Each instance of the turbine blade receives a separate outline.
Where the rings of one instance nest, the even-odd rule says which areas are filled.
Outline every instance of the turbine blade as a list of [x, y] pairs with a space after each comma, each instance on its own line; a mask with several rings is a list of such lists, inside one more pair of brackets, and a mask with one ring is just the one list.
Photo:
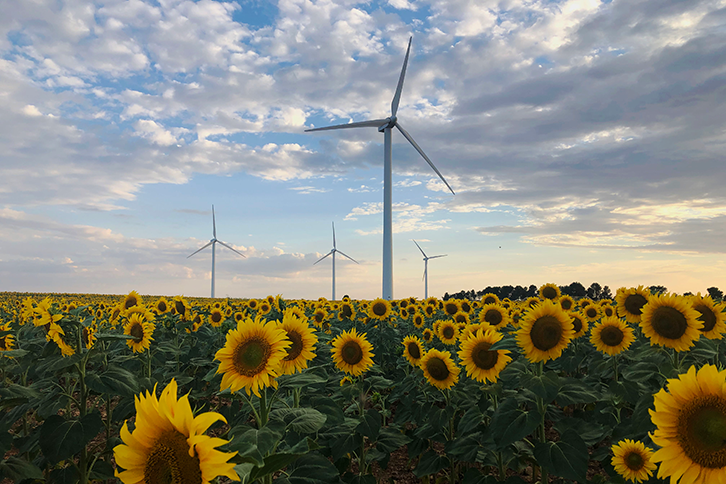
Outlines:
[[340, 254], [349, 259], [357, 264], [360, 264], [357, 261], [346, 254], [339, 250], [336, 250], [336, 252]]
[[314, 263], [313, 265], [315, 265], [324, 259], [334, 253], [333, 252], [331, 249], [331, 251]]
[[443, 255], [439, 255], [428, 257], [428, 259], [431, 259], [443, 257], [447, 256], [447, 254]]
[[412, 37], [410, 37], [406, 54], [404, 60], [403, 66], [400, 75], [398, 83], [391, 106], [391, 115], [395, 116], [398, 108], [406, 71], [410, 50], [411, 45]]
[[423, 250], [422, 249], [416, 241], [412, 239], [423, 255], [425, 257], [427, 257]]
[[455, 195], [453, 190], [445, 179], [433, 163], [414, 140], [408, 132], [407, 132], [397, 121], [395, 125], [404, 136], [427, 162], [453, 194]]
[[332, 222], [333, 241], [333, 247], [335, 250], [336, 246], [336, 240], [335, 235], [334, 222]]
[[351, 128], [368, 127], [374, 127], [378, 128], [381, 124], [389, 122], [387, 119], [375, 119], [377, 120], [372, 120], [350, 123], [330, 126], [318, 128], [314, 128], [305, 130], [305, 132], [309, 132], [326, 130], [341, 129]]
[[214, 240], [212, 240], [202, 247], [188, 256], [187, 258], [189, 258], [198, 253], [204, 249], [208, 247], [213, 244]]
[[214, 205], [212, 205], [213, 223], [213, 238], [217, 239], [216, 238], [216, 222], [214, 209]]
[[241, 256], [245, 258], [246, 258], [246, 256], [230, 246], [221, 241], [217, 240], [217, 242], [221, 244], [223, 246], [231, 250]]

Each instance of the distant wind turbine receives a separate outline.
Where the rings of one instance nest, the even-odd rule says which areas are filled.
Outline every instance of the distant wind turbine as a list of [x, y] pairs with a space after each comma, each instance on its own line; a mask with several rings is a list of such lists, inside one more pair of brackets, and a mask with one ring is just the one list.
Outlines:
[[425, 160], [454, 195], [453, 190], [433, 163], [405, 129], [401, 126], [396, 117], [403, 85], [409, 56], [412, 38], [410, 38], [399, 80], [391, 105], [391, 114], [389, 118], [371, 120], [311, 129], [305, 131], [316, 131], [365, 127], [374, 127], [384, 134], [384, 167], [383, 256], [382, 297], [387, 300], [393, 299], [392, 250], [392, 129], [396, 127]]
[[425, 267], [424, 271], [423, 278], [425, 282], [425, 298], [428, 298], [428, 275], [427, 270], [428, 260], [447, 256], [447, 254], [428, 257], [416, 241], [412, 239], [423, 255], [424, 257], [423, 259], [425, 263]]
[[328, 256], [332, 255], [332, 298], [331, 300], [335, 301], [336, 299], [335, 286], [336, 288], [335, 269], [335, 254], [339, 253], [357, 264], [359, 264], [356, 260], [352, 259], [352, 258], [336, 248], [336, 240], [335, 236], [334, 223], [332, 224], [333, 234], [333, 247], [330, 252], [314, 263], [313, 266], [320, 262]]
[[212, 205], [213, 225], [213, 237], [210, 242], [205, 245], [187, 257], [189, 258], [200, 252], [211, 245], [212, 249], [212, 261], [211, 284], [211, 298], [215, 298], [215, 244], [219, 243], [221, 245], [231, 250], [244, 258], [244, 255], [228, 245], [221, 241], [216, 238], [216, 223], [214, 209], [214, 205]]

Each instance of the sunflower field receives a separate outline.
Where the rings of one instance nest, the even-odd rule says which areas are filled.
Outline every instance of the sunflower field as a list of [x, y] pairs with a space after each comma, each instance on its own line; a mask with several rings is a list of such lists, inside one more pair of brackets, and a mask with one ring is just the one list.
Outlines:
[[0, 438], [2, 483], [242, 483], [287, 484], [340, 483], [514, 484], [531, 483], [617, 483], [726, 484], [726, 355], [721, 347], [726, 317], [722, 303], [702, 295], [652, 294], [644, 287], [620, 288], [612, 300], [572, 299], [553, 284], [544, 284], [536, 297], [516, 302], [487, 293], [477, 301], [428, 299], [315, 301], [283, 299], [280, 295], [259, 299], [202, 299], [143, 296], [133, 291], [125, 296], [0, 293]]

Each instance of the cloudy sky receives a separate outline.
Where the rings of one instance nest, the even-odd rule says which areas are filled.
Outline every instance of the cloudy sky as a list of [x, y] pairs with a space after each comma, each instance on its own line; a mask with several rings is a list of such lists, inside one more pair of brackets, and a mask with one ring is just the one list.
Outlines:
[[217, 250], [217, 296], [255, 297], [281, 293], [287, 298], [330, 296], [330, 258], [313, 267], [313, 263], [332, 248], [331, 222], [335, 222], [338, 247], [361, 264], [337, 259], [337, 295], [371, 299], [381, 294], [383, 136], [373, 128], [305, 134], [307, 128], [387, 117], [409, 37], [414, 38], [398, 117], [457, 192], [452, 196], [406, 140], [394, 132], [394, 297], [423, 296], [423, 258], [411, 240], [415, 238], [430, 255], [449, 254], [429, 264], [431, 295], [492, 285], [594, 282], [615, 287], [659, 284], [681, 293], [726, 284], [726, 0], [277, 0], [197, 0], [4, 0], [0, 8], [0, 290], [71, 292], [209, 295], [211, 251], [185, 258], [212, 238], [211, 204], [216, 206], [218, 237], [247, 256], [246, 260], [223, 248]]

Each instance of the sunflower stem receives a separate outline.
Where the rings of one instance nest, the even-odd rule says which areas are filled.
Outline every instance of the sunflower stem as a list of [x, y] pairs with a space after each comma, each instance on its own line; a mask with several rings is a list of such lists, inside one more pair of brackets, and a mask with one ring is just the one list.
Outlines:
[[[545, 418], [547, 409], [547, 405], [544, 400], [544, 398], [538, 396], [536, 401], [538, 410], [541, 417], [539, 429], [539, 438], [541, 443], [546, 443]], [[541, 473], [542, 477], [541, 482], [544, 484], [548, 484], [548, 473], [545, 468], [540, 466]], [[544, 361], [541, 361], [536, 367], [537, 376], [542, 376], [544, 369]], [[537, 478], [533, 478], [533, 482], [535, 482]]]
[[152, 363], [151, 350], [149, 347], [147, 350], [147, 376], [150, 380], [152, 376]]
[[300, 400], [301, 388], [297, 387], [293, 389], [293, 408], [299, 408], [300, 404]]
[[618, 382], [618, 355], [614, 355], [612, 359], [613, 359], [613, 363], [614, 379], [615, 382]]
[[251, 409], [256, 422], [257, 422], [259, 428], [260, 416], [250, 398], [245, 395], [244, 393], [240, 393], [245, 400], [249, 405]]
[[267, 389], [265, 386], [260, 393], [260, 408], [258, 424], [258, 429], [262, 429], [267, 423], [268, 419], [267, 396]]

